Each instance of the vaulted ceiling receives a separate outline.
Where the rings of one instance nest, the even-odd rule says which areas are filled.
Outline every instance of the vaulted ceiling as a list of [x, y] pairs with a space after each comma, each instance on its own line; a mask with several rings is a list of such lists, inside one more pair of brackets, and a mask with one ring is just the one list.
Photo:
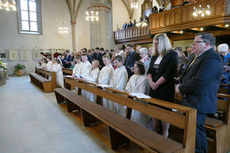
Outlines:
[[[125, 6], [129, 16], [130, 21], [133, 17], [134, 10], [132, 9], [131, 8], [131, 0], [121, 0], [124, 5]], [[137, 0], [135, 0], [135, 1], [136, 1]]]
[[[69, 8], [71, 19], [72, 22], [76, 22], [77, 15], [81, 4], [83, 0], [66, 0], [67, 4]], [[134, 11], [135, 10], [131, 9], [131, 0], [121, 0], [125, 7], [128, 13], [129, 17], [129, 19], [132, 19], [133, 17]], [[108, 0], [108, 3], [112, 3], [112, 0]], [[136, 1], [138, 0], [134, 0]]]

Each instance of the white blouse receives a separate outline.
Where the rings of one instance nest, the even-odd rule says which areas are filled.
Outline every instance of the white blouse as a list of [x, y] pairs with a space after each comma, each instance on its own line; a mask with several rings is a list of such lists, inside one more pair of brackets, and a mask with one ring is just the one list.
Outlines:
[[163, 58], [163, 56], [158, 56], [154, 64], [160, 64], [160, 63]]

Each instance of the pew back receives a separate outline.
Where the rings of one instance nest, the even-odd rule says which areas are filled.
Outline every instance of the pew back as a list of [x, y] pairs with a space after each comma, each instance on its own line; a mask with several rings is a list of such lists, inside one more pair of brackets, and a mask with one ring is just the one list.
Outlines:
[[42, 76], [50, 81], [51, 81], [51, 90], [54, 91], [54, 89], [55, 89], [57, 85], [56, 84], [56, 72], [53, 72], [42, 69], [39, 69], [35, 68], [35, 73], [36, 73]]
[[67, 68], [63, 68], [63, 70], [62, 68], [63, 74], [68, 75], [72, 75], [72, 70]]
[[[207, 132], [207, 136], [209, 141], [209, 152], [212, 153], [225, 153], [228, 151], [230, 151], [230, 139], [229, 141], [230, 133], [230, 95], [227, 95], [222, 93], [218, 93], [217, 96], [218, 96], [217, 107], [217, 111], [218, 113], [216, 115], [220, 116], [220, 114], [224, 116], [222, 117], [214, 117], [216, 118], [211, 117], [207, 117], [206, 120], [205, 127]], [[180, 95], [176, 94], [175, 95], [175, 102], [180, 103], [182, 102], [182, 98]]]
[[[102, 88], [96, 86], [96, 84], [91, 83], [79, 80], [69, 78], [65, 78], [65, 83], [70, 84], [70, 90], [74, 86], [78, 87], [79, 90], [85, 90], [94, 94], [102, 98], [98, 98], [98, 99], [105, 98], [122, 105], [127, 107], [127, 112], [131, 112], [129, 110], [135, 109], [136, 110], [152, 117], [169, 123], [179, 128], [184, 130], [183, 147], [184, 145], [185, 151], [186, 152], [195, 152], [195, 140], [196, 118], [196, 111], [195, 109], [179, 105], [168, 102], [155, 99], [151, 98], [150, 99], [146, 99], [134, 100], [128, 97], [128, 93], [123, 91], [118, 90], [111, 88], [106, 88], [102, 89]], [[174, 112], [169, 109], [175, 109], [179, 112]], [[130, 115], [125, 115], [130, 117]]]

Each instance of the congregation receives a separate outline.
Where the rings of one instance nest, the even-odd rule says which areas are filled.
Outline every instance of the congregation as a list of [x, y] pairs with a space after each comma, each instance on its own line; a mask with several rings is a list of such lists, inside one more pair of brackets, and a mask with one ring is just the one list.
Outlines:
[[[60, 54], [57, 58], [45, 57], [43, 52], [38, 63], [37, 68], [45, 69], [49, 71], [54, 71], [57, 75], [57, 83], [64, 88], [62, 68], [72, 69], [73, 72], [71, 77], [83, 80], [105, 86], [113, 87], [119, 90], [125, 90], [132, 93], [142, 93], [158, 99], [174, 102], [174, 96], [175, 92], [183, 96], [183, 105], [198, 109], [197, 122], [196, 147], [202, 151], [207, 150], [207, 142], [204, 127], [205, 116], [209, 113], [215, 113], [216, 106], [215, 101], [216, 97], [214, 96], [218, 90], [220, 81], [224, 82], [229, 80], [229, 56], [227, 44], [221, 44], [215, 48], [215, 37], [209, 33], [203, 33], [196, 35], [194, 42], [191, 46], [186, 47], [186, 52], [178, 48], [173, 49], [169, 39], [165, 33], [155, 35], [153, 42], [153, 47], [148, 49], [138, 45], [135, 50], [133, 45], [117, 46], [109, 52], [104, 50], [104, 48], [97, 48], [88, 50], [84, 48], [80, 51], [75, 53], [71, 53], [67, 50], [64, 54]], [[130, 119], [141, 125], [152, 130], [162, 133], [164, 137], [168, 137], [169, 133], [169, 123], [160, 121], [134, 110]], [[113, 103], [107, 99], [103, 99], [103, 106], [124, 116], [125, 112], [124, 106]], [[200, 98], [199, 93], [203, 93], [204, 91], [208, 93], [204, 100], [204, 104], [195, 103], [191, 103], [190, 98]], [[95, 102], [95, 95], [85, 91], [81, 94], [90, 100]], [[206, 55], [207, 61], [203, 63], [201, 61]], [[197, 59], [201, 60], [199, 64], [193, 64]], [[210, 85], [204, 83], [205, 79], [211, 82]], [[200, 43], [206, 43], [206, 46], [202, 48]], [[223, 61], [226, 66], [223, 73]], [[189, 96], [194, 93], [199, 96]], [[212, 108], [207, 108], [207, 105], [212, 105]], [[200, 69], [201, 72], [196, 72]]]

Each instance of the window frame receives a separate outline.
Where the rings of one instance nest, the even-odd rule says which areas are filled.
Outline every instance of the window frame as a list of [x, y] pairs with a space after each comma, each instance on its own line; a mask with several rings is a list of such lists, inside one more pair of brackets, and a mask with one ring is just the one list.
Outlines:
[[42, 35], [42, 23], [41, 6], [41, 0], [35, 0], [36, 4], [36, 12], [37, 22], [36, 20], [37, 26], [37, 31], [31, 31], [30, 26], [31, 22], [35, 22], [36, 21], [31, 21], [30, 18], [30, 13], [28, 12], [33, 12], [35, 11], [30, 11], [29, 5], [29, 1], [31, 0], [26, 0], [27, 2], [28, 11], [27, 9], [28, 18], [29, 30], [22, 30], [22, 21], [25, 21], [21, 19], [21, 12], [24, 10], [21, 10], [21, 4], [20, 6], [21, 0], [17, 0], [17, 12], [18, 34], [22, 34], [37, 35]]

